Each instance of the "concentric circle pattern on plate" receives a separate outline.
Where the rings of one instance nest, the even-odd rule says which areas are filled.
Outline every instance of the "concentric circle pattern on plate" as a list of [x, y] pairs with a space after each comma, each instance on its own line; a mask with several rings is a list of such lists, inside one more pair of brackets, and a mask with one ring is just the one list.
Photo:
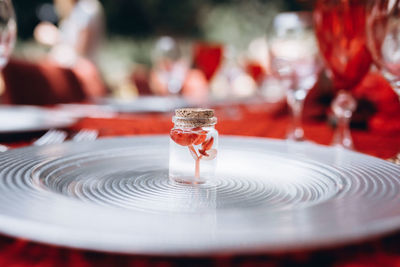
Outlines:
[[352, 152], [309, 144], [295, 144], [265, 139], [239, 138], [222, 138], [216, 179], [210, 183], [194, 186], [178, 184], [170, 181], [167, 176], [168, 156], [168, 141], [166, 137], [138, 137], [132, 138], [103, 140], [82, 144], [66, 143], [62, 145], [24, 148], [0, 154], [0, 230], [6, 233], [51, 243], [100, 250], [147, 254], [218, 253], [223, 251], [238, 252], [285, 250], [347, 242], [383, 233], [400, 227], [400, 192], [399, 167], [381, 160]]
[[[220, 162], [222, 170], [212, 182], [204, 185], [191, 186], [172, 182], [168, 179], [167, 170], [162, 168], [167, 158], [158, 154], [158, 148], [141, 148], [146, 152], [138, 153], [132, 150], [124, 151], [115, 151], [106, 155], [92, 153], [63, 158], [46, 163], [34, 169], [33, 176], [35, 182], [43, 188], [69, 197], [104, 205], [113, 206], [144, 211], [174, 212], [196, 212], [200, 209], [225, 209], [262, 207], [266, 209], [281, 209], [312, 205], [335, 195], [341, 186], [339, 175], [332, 172], [320, 165], [300, 163], [292, 160], [286, 160], [284, 164], [278, 157], [259, 152], [254, 153], [257, 158], [257, 162], [243, 162], [247, 166], [240, 171], [232, 170], [232, 162], [237, 158], [242, 158], [242, 152], [231, 151]], [[288, 163], [291, 169], [286, 172], [282, 171]], [[263, 167], [268, 173], [259, 172]]]

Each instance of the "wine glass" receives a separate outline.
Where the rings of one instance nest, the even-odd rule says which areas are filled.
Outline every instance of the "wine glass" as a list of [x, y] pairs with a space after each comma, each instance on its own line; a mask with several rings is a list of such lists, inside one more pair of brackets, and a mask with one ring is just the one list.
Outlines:
[[185, 80], [190, 66], [189, 59], [185, 54], [183, 50], [181, 45], [173, 38], [168, 36], [164, 36], [158, 39], [152, 52], [152, 56], [153, 62], [154, 72], [157, 78], [157, 84], [162, 87], [165, 87], [167, 92], [171, 95], [175, 95], [179, 94], [182, 89]]
[[270, 32], [268, 36], [268, 42], [270, 63], [272, 71], [278, 78], [286, 90], [287, 101], [292, 113], [292, 126], [288, 133], [288, 139], [296, 141], [300, 141], [304, 139], [304, 133], [301, 121], [304, 101], [309, 91], [316, 83], [322, 65], [320, 61], [318, 48], [313, 30], [312, 15], [310, 12], [287, 12], [279, 14], [274, 18]]
[[332, 80], [335, 88], [338, 92], [331, 106], [334, 113], [337, 118], [337, 128], [334, 134], [333, 144], [346, 148], [353, 149], [353, 143], [349, 127], [349, 123], [356, 106], [356, 101], [351, 94], [351, 90], [359, 83], [369, 70], [372, 60], [366, 44], [365, 28], [366, 24], [366, 5], [364, 0], [318, 0], [314, 12], [314, 18], [315, 28], [320, 50], [326, 65], [328, 74]]
[[[374, 62], [384, 76], [389, 82], [396, 93], [400, 96], [400, 0], [373, 0], [368, 3], [367, 27], [366, 28], [367, 40], [368, 48], [369, 48]], [[400, 154], [397, 155], [397, 160], [400, 161]]]
[[221, 66], [223, 60], [224, 54], [224, 46], [220, 44], [216, 43], [211, 43], [199, 42], [194, 44], [193, 49], [194, 61], [195, 67], [199, 68], [204, 74], [209, 83], [214, 77], [216, 73]]
[[7, 63], [15, 45], [17, 28], [16, 23], [15, 14], [13, 6], [11, 0], [0, 0], [0, 72]]

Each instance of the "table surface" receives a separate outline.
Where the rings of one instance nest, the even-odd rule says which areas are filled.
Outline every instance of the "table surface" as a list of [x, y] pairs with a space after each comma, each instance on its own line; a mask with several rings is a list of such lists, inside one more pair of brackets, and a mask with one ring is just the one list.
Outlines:
[[[393, 234], [360, 243], [320, 250], [294, 252], [289, 254], [226, 255], [210, 258], [199, 258], [183, 257], [179, 258], [159, 257], [149, 257], [137, 255], [122, 255], [102, 253], [58, 247], [0, 235], [0, 266], [188, 266], [202, 266], [206, 265], [229, 266], [300, 266], [304, 265], [323, 266], [395, 266], [400, 265], [400, 233]], [[242, 104], [216, 107], [216, 113], [219, 120], [216, 128], [223, 135], [232, 135], [255, 136], [281, 139], [285, 137], [290, 120], [286, 107], [283, 103], [269, 104], [257, 102], [249, 104]], [[112, 118], [83, 118], [66, 130], [72, 132], [78, 131], [82, 129], [98, 129], [101, 138], [107, 138], [115, 136], [128, 136], [148, 134], [167, 134], [172, 126], [171, 113], [155, 113], [151, 114], [121, 114]], [[400, 149], [400, 131], [381, 131], [362, 129], [353, 129], [352, 134], [356, 151], [368, 154], [385, 159], [394, 156]], [[328, 145], [331, 141], [334, 132], [326, 120], [316, 120], [306, 119], [304, 123], [305, 134], [307, 139], [317, 143]], [[27, 139], [10, 144], [18, 147], [26, 145], [33, 140]]]

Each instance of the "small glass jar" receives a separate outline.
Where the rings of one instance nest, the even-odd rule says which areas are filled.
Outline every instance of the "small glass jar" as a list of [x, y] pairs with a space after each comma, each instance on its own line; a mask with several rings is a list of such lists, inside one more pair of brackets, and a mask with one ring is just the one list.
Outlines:
[[182, 109], [177, 109], [173, 118], [174, 126], [171, 130], [170, 135], [169, 174], [169, 178], [176, 182], [188, 184], [201, 184], [207, 182], [211, 182], [215, 174], [217, 156], [218, 152], [218, 132], [214, 127], [217, 121], [213, 109], [187, 108]]

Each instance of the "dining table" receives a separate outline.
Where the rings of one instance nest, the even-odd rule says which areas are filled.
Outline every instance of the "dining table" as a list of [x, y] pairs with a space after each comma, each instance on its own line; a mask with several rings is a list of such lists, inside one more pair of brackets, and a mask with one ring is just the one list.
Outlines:
[[[394, 232], [348, 243], [314, 248], [297, 249], [293, 251], [241, 253], [223, 253], [219, 255], [185, 255], [177, 256], [129, 254], [109, 252], [103, 252], [60, 246], [32, 241], [22, 237], [11, 236], [6, 233], [0, 234], [0, 266], [83, 266], [157, 266], [161, 267], [174, 266], [307, 266], [339, 266], [343, 267], [374, 266], [400, 266], [400, 232]], [[218, 118], [216, 128], [222, 136], [248, 136], [275, 139], [285, 139], [291, 121], [287, 106], [284, 102], [269, 103], [257, 100], [223, 104], [217, 104], [213, 107]], [[173, 112], [149, 112], [115, 113], [111, 116], [83, 116], [73, 124], [63, 129], [71, 135], [83, 129], [90, 129], [98, 131], [99, 139], [105, 139], [123, 136], [127, 137], [147, 135], [167, 135], [173, 125], [171, 119]], [[400, 131], [395, 129], [384, 130], [365, 128], [352, 128], [352, 134], [356, 151], [383, 159], [392, 158], [400, 149]], [[325, 117], [317, 119], [305, 117], [303, 125], [307, 142], [330, 146], [333, 134], [333, 127]], [[14, 149], [28, 146], [39, 136], [35, 135], [26, 135], [15, 140], [8, 140], [6, 144]], [[396, 123], [400, 123], [399, 117]]]

